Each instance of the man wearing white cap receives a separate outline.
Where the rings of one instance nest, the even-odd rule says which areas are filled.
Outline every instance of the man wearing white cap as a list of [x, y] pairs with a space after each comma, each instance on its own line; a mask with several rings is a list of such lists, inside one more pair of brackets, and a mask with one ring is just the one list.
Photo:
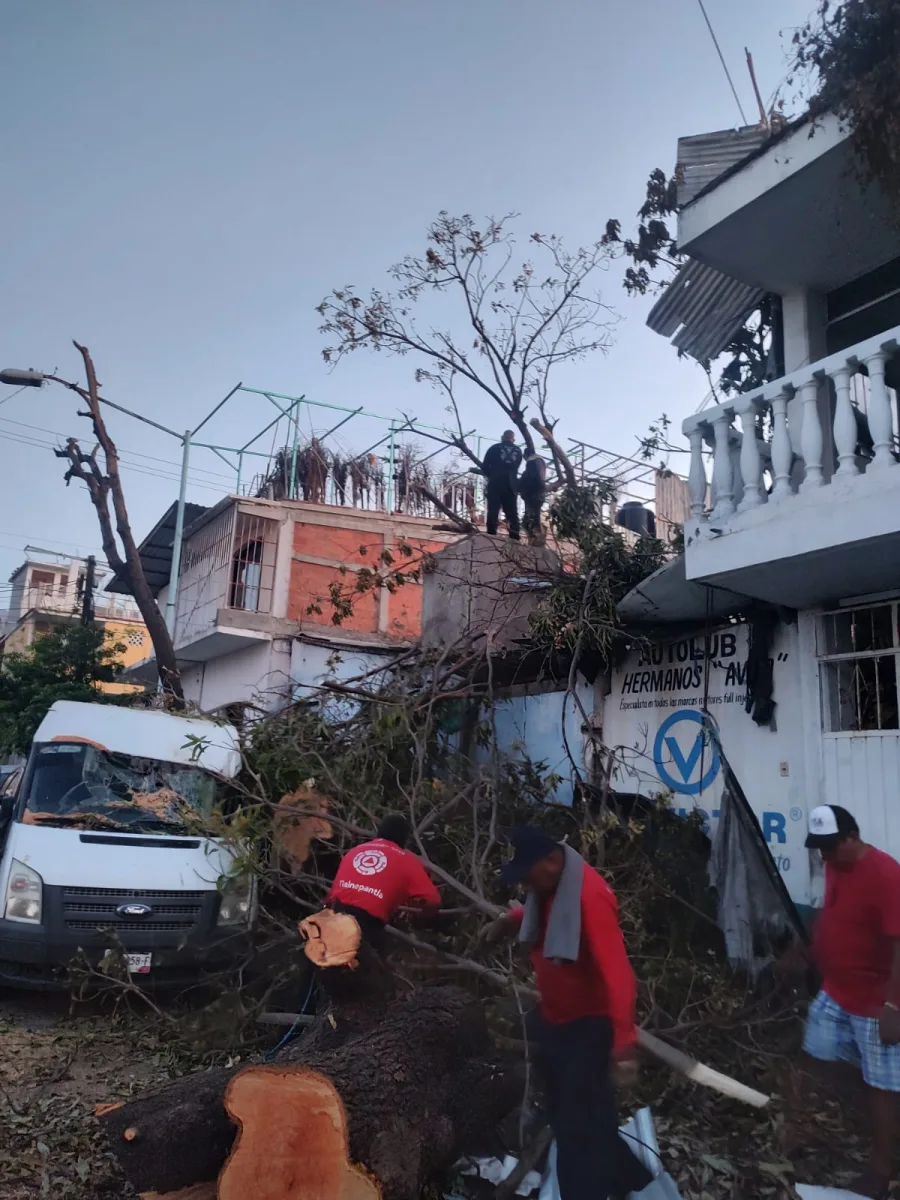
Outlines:
[[826, 805], [811, 810], [806, 847], [820, 850], [826, 869], [825, 901], [813, 929], [813, 955], [822, 979], [822, 989], [810, 1007], [803, 1049], [817, 1060], [847, 1063], [859, 1068], [872, 1097], [873, 1147], [869, 1165], [852, 1187], [852, 1192], [877, 1199], [889, 1195], [900, 1080], [900, 862], [862, 841], [856, 819], [842, 806]]

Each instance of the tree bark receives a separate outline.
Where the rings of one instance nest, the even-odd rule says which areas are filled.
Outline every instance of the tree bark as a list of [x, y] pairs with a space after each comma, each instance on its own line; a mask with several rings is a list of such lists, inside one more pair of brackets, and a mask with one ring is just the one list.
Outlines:
[[[452, 986], [425, 987], [398, 999], [376, 993], [368, 1004], [360, 997], [337, 1004], [276, 1061], [302, 1064], [331, 1082], [343, 1104], [349, 1136], [350, 1160], [370, 1172], [379, 1183], [385, 1200], [416, 1200], [424, 1184], [450, 1166], [461, 1153], [478, 1151], [495, 1126], [523, 1099], [524, 1069], [511, 1058], [500, 1058], [490, 1045], [482, 1005], [469, 993]], [[173, 1192], [217, 1177], [233, 1145], [236, 1130], [224, 1107], [225, 1090], [240, 1068], [203, 1071], [111, 1110], [100, 1118], [123, 1172], [138, 1192]]]
[[[88, 387], [84, 388], [55, 376], [48, 376], [74, 391], [86, 402], [89, 411], [78, 414], [90, 417], [98, 444], [104, 451], [106, 472], [101, 471], [96, 460], [96, 446], [90, 454], [81, 452], [77, 439], [69, 439], [64, 450], [57, 451], [57, 455], [68, 459], [70, 466], [66, 478], [77, 477], [84, 481], [98, 516], [104, 553], [110, 566], [128, 579], [133, 596], [147, 627], [154, 649], [159, 677], [164, 691], [173, 699], [175, 707], [183, 707], [183, 690], [172, 638], [146, 579], [137, 545], [131, 528], [121, 480], [117, 447], [109, 434], [100, 407], [99, 386], [89, 348], [74, 342], [84, 361]], [[109, 506], [110, 495], [124, 555], [120, 554], [113, 530]]]
[[563, 474], [566, 486], [572, 489], [578, 488], [578, 480], [571, 460], [556, 440], [551, 429], [536, 418], [532, 418], [530, 423], [540, 434], [550, 448], [556, 462]]

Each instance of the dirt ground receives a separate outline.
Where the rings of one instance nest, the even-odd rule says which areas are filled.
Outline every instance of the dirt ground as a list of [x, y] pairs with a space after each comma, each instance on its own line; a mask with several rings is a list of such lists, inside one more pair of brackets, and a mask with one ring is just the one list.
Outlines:
[[43, 1197], [77, 1200], [110, 1200], [130, 1194], [108, 1154], [93, 1112], [97, 1104], [120, 1100], [182, 1074], [191, 1065], [154, 1032], [155, 1018], [111, 1007], [72, 1008], [69, 998], [0, 990], [0, 1199], [9, 1200]]
[[[121, 1100], [204, 1065], [174, 1048], [171, 1040], [160, 1035], [160, 1020], [151, 1013], [111, 1007], [72, 1008], [67, 998], [0, 991], [0, 1200], [46, 1197], [62, 1200], [118, 1200], [131, 1194], [108, 1154], [93, 1111], [97, 1105]], [[717, 1200], [770, 1197], [780, 1200], [795, 1195], [790, 1183], [796, 1179], [836, 1186], [847, 1181], [864, 1154], [865, 1120], [858, 1096], [804, 1086], [789, 1057], [765, 1065], [752, 1044], [741, 1048], [750, 1080], [767, 1082], [777, 1099], [769, 1109], [752, 1110], [651, 1068], [635, 1094], [623, 1098], [625, 1109], [651, 1103], [666, 1164], [686, 1200]]]

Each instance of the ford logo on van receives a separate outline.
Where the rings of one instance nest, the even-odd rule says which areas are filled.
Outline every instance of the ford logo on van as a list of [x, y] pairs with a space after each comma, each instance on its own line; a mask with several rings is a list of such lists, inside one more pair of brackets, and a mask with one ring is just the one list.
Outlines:
[[116, 911], [119, 916], [125, 918], [142, 918], [151, 915], [153, 909], [149, 906], [138, 903], [127, 903], [119, 906]]

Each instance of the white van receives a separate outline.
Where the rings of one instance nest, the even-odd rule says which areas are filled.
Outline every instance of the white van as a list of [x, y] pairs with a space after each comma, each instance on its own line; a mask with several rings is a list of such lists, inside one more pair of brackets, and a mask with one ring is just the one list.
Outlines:
[[96, 963], [111, 949], [124, 951], [129, 971], [143, 983], [161, 986], [193, 983], [211, 971], [232, 965], [246, 949], [256, 903], [253, 880], [232, 877], [234, 859], [225, 847], [195, 831], [240, 766], [237, 732], [230, 726], [161, 712], [61, 700], [54, 704], [39, 727], [16, 792], [0, 800], [0, 985], [49, 986], [65, 983], [67, 966], [81, 950]]

